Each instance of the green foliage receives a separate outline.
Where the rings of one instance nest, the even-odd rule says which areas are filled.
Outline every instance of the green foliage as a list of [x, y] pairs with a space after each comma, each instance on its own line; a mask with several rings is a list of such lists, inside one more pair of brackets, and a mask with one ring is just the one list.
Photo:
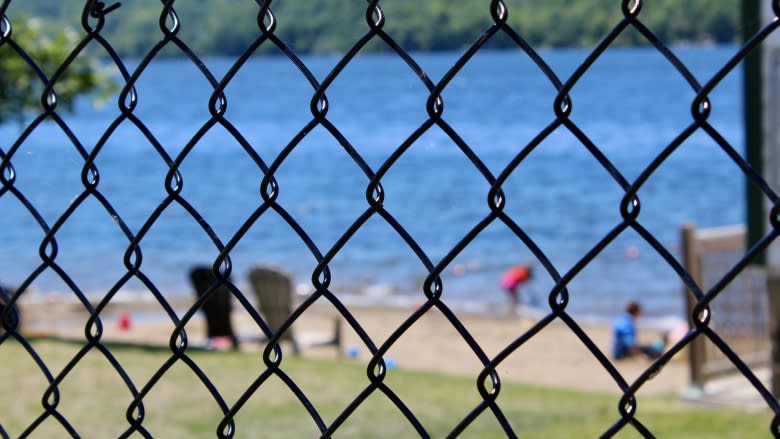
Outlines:
[[[384, 30], [405, 49], [415, 51], [460, 49], [476, 41], [493, 23], [490, 14], [490, 0], [384, 0], [379, 3], [386, 17]], [[589, 46], [598, 42], [623, 19], [620, 0], [505, 0], [509, 15], [508, 25], [534, 46]], [[344, 52], [369, 30], [365, 17], [367, 1], [363, 0], [320, 0], [290, 1], [276, 0], [271, 5], [278, 22], [275, 34], [300, 53]], [[199, 55], [239, 54], [261, 35], [257, 22], [259, 6], [252, 0], [179, 0], [173, 4], [181, 23], [180, 38]], [[739, 17], [738, 3], [726, 0], [644, 0], [639, 20], [666, 43], [697, 42], [732, 43], [737, 36]], [[122, 55], [143, 56], [164, 37], [158, 26], [163, 4], [158, 1], [124, 0], [121, 8], [107, 16], [105, 29], [101, 32]], [[11, 4], [10, 15], [18, 13], [40, 16], [73, 26], [80, 16], [84, 0], [62, 0], [55, 3], [17, 1]], [[645, 41], [636, 31], [630, 31], [618, 40], [620, 44], [640, 44]], [[507, 37], [491, 42], [492, 47], [506, 47], [513, 44]], [[384, 50], [384, 44], [372, 44], [371, 50]]]
[[[13, 119], [22, 120], [26, 111], [42, 111], [42, 100], [51, 101], [50, 95], [45, 93], [47, 81], [51, 80], [63, 63], [78, 44], [80, 37], [76, 32], [68, 28], [59, 30], [50, 35], [46, 33], [40, 20], [20, 18], [13, 21], [11, 39], [20, 47], [19, 51], [7, 41], [0, 45], [0, 122]], [[79, 55], [56, 80], [53, 87], [57, 109], [72, 110], [75, 98], [83, 93], [96, 92], [96, 98], [102, 98], [114, 89], [115, 85], [107, 79], [107, 72], [101, 68], [96, 58], [86, 55]], [[26, 54], [39, 71], [21, 54]]]

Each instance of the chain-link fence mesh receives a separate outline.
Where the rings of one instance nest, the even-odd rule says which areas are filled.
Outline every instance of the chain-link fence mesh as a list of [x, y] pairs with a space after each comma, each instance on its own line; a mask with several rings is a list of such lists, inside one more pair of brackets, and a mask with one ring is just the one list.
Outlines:
[[[709, 97], [779, 25], [776, 17], [744, 44], [711, 76], [700, 79], [643, 22], [643, 9], [653, 8], [652, 1], [616, 1], [608, 7], [619, 9], [623, 15], [569, 76], [561, 76], [507, 19], [512, 9], [500, 0], [478, 2], [491, 20], [437, 82], [384, 28], [394, 17], [384, 15], [381, 0], [365, 2], [363, 34], [322, 78], [275, 32], [285, 23], [277, 21], [272, 1], [257, 1], [255, 22], [257, 37], [222, 75], [215, 75], [179, 35], [180, 28], [199, 24], [179, 21], [174, 0], [162, 1], [159, 16], [148, 20], [160, 39], [142, 59], [129, 61], [119, 56], [102, 32], [108, 20], [125, 20], [120, 5], [90, 0], [83, 7], [81, 39], [55, 71], [44, 71], [27, 52], [28, 42], [14, 39], [14, 22], [7, 13], [15, 2], [6, 0], [0, 4], [0, 47], [22, 61], [43, 85], [40, 110], [15, 139], [4, 139], [0, 145], [0, 199], [20, 205], [39, 229], [39, 264], [13, 291], [3, 292], [1, 349], [15, 339], [47, 380], [41, 413], [21, 434], [30, 437], [45, 423], [57, 423], [64, 435], [79, 436], [78, 428], [69, 418], [67, 405], [60, 402], [60, 390], [91, 355], [99, 352], [117, 373], [132, 398], [126, 410], [126, 428], [121, 437], [154, 435], [144, 425], [155, 409], [144, 404], [170, 370], [184, 366], [196, 376], [224, 417], [214, 428], [219, 437], [234, 437], [241, 427], [235, 424], [245, 403], [274, 377], [287, 387], [322, 436], [332, 436], [376, 394], [382, 394], [420, 437], [430, 435], [413, 410], [414, 404], [399, 397], [385, 381], [391, 373], [385, 355], [430, 311], [440, 312], [483, 367], [476, 378], [479, 403], [450, 430], [452, 437], [464, 432], [476, 419], [492, 416], [509, 438], [524, 434], [502, 411], [500, 366], [553, 323], [565, 325], [610, 376], [620, 393], [614, 422], [603, 434], [610, 437], [627, 428], [652, 438], [651, 428], [643, 423], [638, 392], [695, 339], [705, 339], [746, 378], [774, 414], [769, 430], [778, 437], [778, 402], [718, 331], [717, 312], [710, 311], [710, 303], [726, 304], [730, 292], [725, 288], [777, 237], [776, 211], [772, 208], [771, 229], [761, 241], [727, 266], [717, 280], [698, 286], [672, 251], [642, 224], [639, 191], [694, 134], [710, 138], [773, 206], [777, 201], [776, 193], [708, 119], [716, 105]], [[637, 234], [675, 273], [696, 298], [689, 332], [635, 379], [629, 382], [567, 309], [573, 294], [568, 286], [616, 239], [629, 232]], [[625, 32], [636, 33], [677, 71], [696, 97], [679, 105], [690, 107], [690, 120], [635, 178], [629, 179], [572, 118], [577, 102], [570, 93], [615, 41]], [[551, 136], [562, 131], [574, 137], [621, 191], [620, 204], [600, 208], [620, 210], [618, 222], [569, 268], [558, 267], [518, 220], [504, 209], [511, 195], [504, 185], [532, 153]], [[494, 173], [447, 119], [445, 95], [458, 93], [453, 84], [479, 51], [496, 38], [507, 39], [533, 63], [557, 92], [551, 100], [550, 122]], [[453, 261], [493, 224], [503, 224], [539, 265], [535, 275], [549, 278], [553, 286], [547, 291], [544, 315], [495, 355], [488, 355], [450, 307], [442, 277]], [[385, 203], [385, 181], [412, 146], [431, 130], [444, 133], [484, 180], [487, 205], [482, 218], [439, 258], [431, 257]], [[380, 44], [404, 63], [427, 92], [422, 122], [381, 162], [373, 165], [329, 117], [329, 90], [345, 69], [370, 44]], [[347, 243], [371, 221], [384, 221], [425, 268], [416, 309], [386, 338], [373, 340], [332, 285], [331, 265]], [[282, 337], [316, 303], [328, 303], [346, 323], [344, 330], [354, 331], [372, 356], [366, 365], [368, 379], [363, 390], [333, 418], [324, 418], [310, 395], [287, 374]], [[333, 138], [363, 175], [364, 210], [338, 231], [333, 246], [322, 246], [280, 197], [286, 186], [277, 179], [278, 172], [315, 129]], [[312, 292], [301, 302], [278, 331], [273, 332], [242, 287], [232, 281], [231, 253], [254, 226], [271, 215], [288, 225], [317, 267], [310, 273]], [[309, 120], [282, 148], [268, 156], [231, 121], [228, 105], [243, 98], [226, 92], [249, 58], [270, 47], [282, 55], [310, 87]], [[202, 305], [225, 287], [268, 340], [257, 377], [235, 401], [224, 398], [216, 376], [194, 361], [186, 329]], [[251, 211], [225, 239], [189, 200], [183, 186], [204, 176], [186, 177], [183, 169], [203, 138], [215, 132], [238, 143], [255, 173], [259, 196]], [[144, 93], [135, 87], [149, 66], [164, 51], [174, 49], [200, 71], [206, 91], [208, 115], [204, 124], [174, 153], [134, 111]], [[177, 314], [163, 290], [147, 275], [145, 238], [156, 230], [154, 225], [173, 210], [192, 219], [219, 254], [211, 263], [216, 281], [184, 312]], [[167, 360], [149, 377], [132, 378], [116, 352], [102, 340], [104, 311], [114, 302], [120, 289], [131, 281], [143, 286], [171, 323]], [[109, 213], [125, 243], [122, 272], [115, 284], [94, 300], [58, 261], [58, 233], [89, 203]], [[130, 225], [103, 187], [100, 161], [106, 145], [122, 125], [132, 125], [143, 135], [156, 163], [166, 167], [161, 197], [141, 223]], [[15, 305], [31, 294], [38, 279], [48, 274], [59, 278], [89, 317], [83, 322], [84, 341], [73, 356], [51, 365], [19, 329]], [[85, 50], [100, 51], [119, 71], [118, 112], [99, 138], [90, 142], [60, 114], [56, 97], [58, 82]], [[28, 171], [14, 166], [27, 151], [24, 142], [47, 122], [56, 123], [78, 158], [63, 165], [79, 177], [82, 188], [63, 210], [54, 215], [16, 182]], [[3, 380], [14, 380], [14, 371], [3, 370]], [[416, 191], [435, 191], [436, 187], [415, 187]], [[231, 187], [224, 186], [223, 197], [231, 197]], [[776, 1], [770, 4], [775, 16], [780, 8]], [[0, 422], [0, 437], [10, 435]], [[218, 176], [234, 171], [220, 168]], [[307, 172], [318, 172], [314, 163]], [[180, 232], [172, 230], [172, 242]], [[169, 252], [183, 251], [171, 245]], [[82, 239], [91, 240], [87, 229]]]

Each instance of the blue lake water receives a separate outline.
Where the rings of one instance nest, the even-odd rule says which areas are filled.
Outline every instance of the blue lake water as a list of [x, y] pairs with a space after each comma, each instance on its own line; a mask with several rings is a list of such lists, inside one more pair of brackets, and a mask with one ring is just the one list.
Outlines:
[[[603, 55], [572, 89], [572, 120], [631, 183], [659, 152], [692, 122], [690, 107], [695, 93], [668, 61], [649, 48], [612, 49]], [[619, 206], [624, 191], [567, 129], [560, 126], [519, 165], [504, 185], [507, 212], [563, 274], [621, 221]], [[522, 52], [480, 52], [443, 90], [443, 119], [474, 150], [494, 177], [554, 118], [555, 88]], [[488, 182], [444, 131], [434, 125], [412, 144], [383, 178], [384, 205], [435, 265], [488, 214]], [[328, 88], [328, 118], [374, 172], [426, 119], [427, 88], [399, 58], [380, 54], [356, 58]], [[638, 193], [642, 204], [639, 220], [674, 256], [679, 254], [679, 225], [690, 220], [703, 228], [744, 222], [744, 176], [711, 138], [698, 130], [651, 177]], [[369, 179], [329, 131], [319, 126], [310, 131], [283, 162], [275, 175], [279, 190], [278, 203], [304, 230], [324, 255], [368, 207], [365, 193]], [[271, 164], [288, 143], [311, 121], [312, 87], [286, 58], [260, 55], [249, 61], [227, 87], [226, 117], [265, 163]], [[681, 280], [638, 234], [629, 229], [615, 240], [570, 282], [570, 311], [582, 314], [613, 315], [627, 298], [639, 298], [651, 314], [682, 314]], [[218, 124], [198, 140], [181, 164], [182, 195], [202, 216], [225, 244], [261, 204], [262, 172], [230, 132]], [[374, 214], [331, 262], [332, 290], [336, 295], [369, 297], [373, 300], [422, 300], [421, 285], [429, 271], [388, 223]], [[171, 157], [177, 156], [209, 119], [208, 103], [212, 88], [192, 63], [183, 59], [154, 60], [137, 82], [138, 103], [134, 112]], [[136, 125], [125, 119], [107, 140], [94, 162], [101, 176], [97, 187], [132, 233], [136, 233], [167, 195], [164, 184], [168, 167]], [[123, 260], [128, 243], [113, 217], [90, 195], [56, 234], [58, 249], [55, 261], [83, 291], [100, 297], [126, 273]], [[16, 186], [51, 226], [84, 189], [81, 179], [84, 160], [58, 126], [50, 122], [36, 128], [12, 156]], [[534, 259], [530, 250], [501, 221], [494, 221], [443, 272], [443, 300], [474, 307], [507, 300], [498, 283], [501, 272], [513, 264]], [[201, 227], [185, 209], [175, 202], [166, 208], [141, 242], [143, 273], [166, 294], [191, 295], [186, 272], [195, 263], [211, 264], [219, 252]], [[274, 264], [289, 270], [305, 292], [317, 260], [277, 212], [267, 211], [250, 227], [231, 254], [234, 281], [243, 290], [248, 269], [255, 264]], [[0, 195], [0, 281], [19, 286], [41, 265], [39, 249], [44, 234], [31, 215], [11, 192]], [[740, 70], [735, 70], [712, 92], [710, 122], [739, 152], [743, 152]], [[114, 101], [99, 109], [80, 101], [76, 112], [62, 116], [89, 152], [120, 113]], [[735, 47], [673, 49], [703, 84], [737, 51]], [[541, 53], [563, 82], [588, 55], [586, 50], [555, 50]], [[454, 63], [458, 53], [416, 54], [415, 58], [435, 84]], [[33, 278], [34, 292], [68, 294], [69, 287], [49, 268]], [[543, 303], [554, 282], [539, 263], [526, 297]], [[320, 82], [339, 61], [335, 55], [303, 58]], [[2, 149], [7, 152], [23, 127], [11, 123], [1, 127]], [[230, 59], [205, 59], [205, 65], [220, 79], [232, 64]], [[143, 284], [135, 278], [121, 288], [127, 291], [146, 291]]]

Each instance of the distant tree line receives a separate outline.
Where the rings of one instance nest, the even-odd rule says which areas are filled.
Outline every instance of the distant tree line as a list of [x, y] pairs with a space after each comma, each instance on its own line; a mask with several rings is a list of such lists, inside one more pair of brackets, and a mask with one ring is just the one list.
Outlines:
[[[492, 23], [489, 0], [386, 0], [380, 2], [386, 21], [384, 30], [405, 49], [413, 51], [435, 51], [461, 49], [476, 40]], [[535, 47], [590, 46], [602, 39], [623, 17], [620, 0], [505, 0], [509, 13], [509, 25]], [[271, 5], [278, 22], [275, 33], [298, 53], [344, 52], [366, 32], [366, 2], [362, 0], [276, 0]], [[182, 27], [178, 36], [199, 55], [233, 55], [243, 52], [260, 34], [257, 23], [258, 5], [252, 0], [180, 0], [173, 3]], [[643, 0], [639, 19], [665, 43], [726, 43], [736, 41], [739, 27], [739, 3], [731, 0]], [[102, 33], [122, 56], [142, 56], [162, 37], [159, 26], [162, 3], [158, 1], [126, 1], [107, 17]], [[10, 2], [9, 16], [33, 16], [48, 20], [54, 28], [70, 27], [79, 28], [84, 0], [62, 0], [55, 2], [37, 2], [17, 0]], [[644, 38], [632, 29], [619, 39], [619, 44], [643, 44]], [[514, 45], [506, 36], [499, 36], [489, 44], [497, 49]], [[368, 50], [386, 50], [384, 43], [371, 43]], [[114, 1], [103, 0], [108, 7]], [[166, 55], [176, 55], [173, 50]]]

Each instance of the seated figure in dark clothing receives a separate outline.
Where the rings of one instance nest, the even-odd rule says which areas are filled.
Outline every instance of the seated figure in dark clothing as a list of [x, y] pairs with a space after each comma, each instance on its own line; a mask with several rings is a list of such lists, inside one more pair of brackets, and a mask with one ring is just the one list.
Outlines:
[[664, 347], [663, 343], [650, 345], [638, 345], [637, 338], [636, 321], [641, 314], [641, 308], [638, 302], [632, 301], [628, 303], [624, 313], [619, 316], [614, 322], [613, 327], [613, 346], [612, 353], [614, 359], [621, 359], [638, 356], [642, 356], [649, 359], [654, 359], [659, 357], [663, 352]]

